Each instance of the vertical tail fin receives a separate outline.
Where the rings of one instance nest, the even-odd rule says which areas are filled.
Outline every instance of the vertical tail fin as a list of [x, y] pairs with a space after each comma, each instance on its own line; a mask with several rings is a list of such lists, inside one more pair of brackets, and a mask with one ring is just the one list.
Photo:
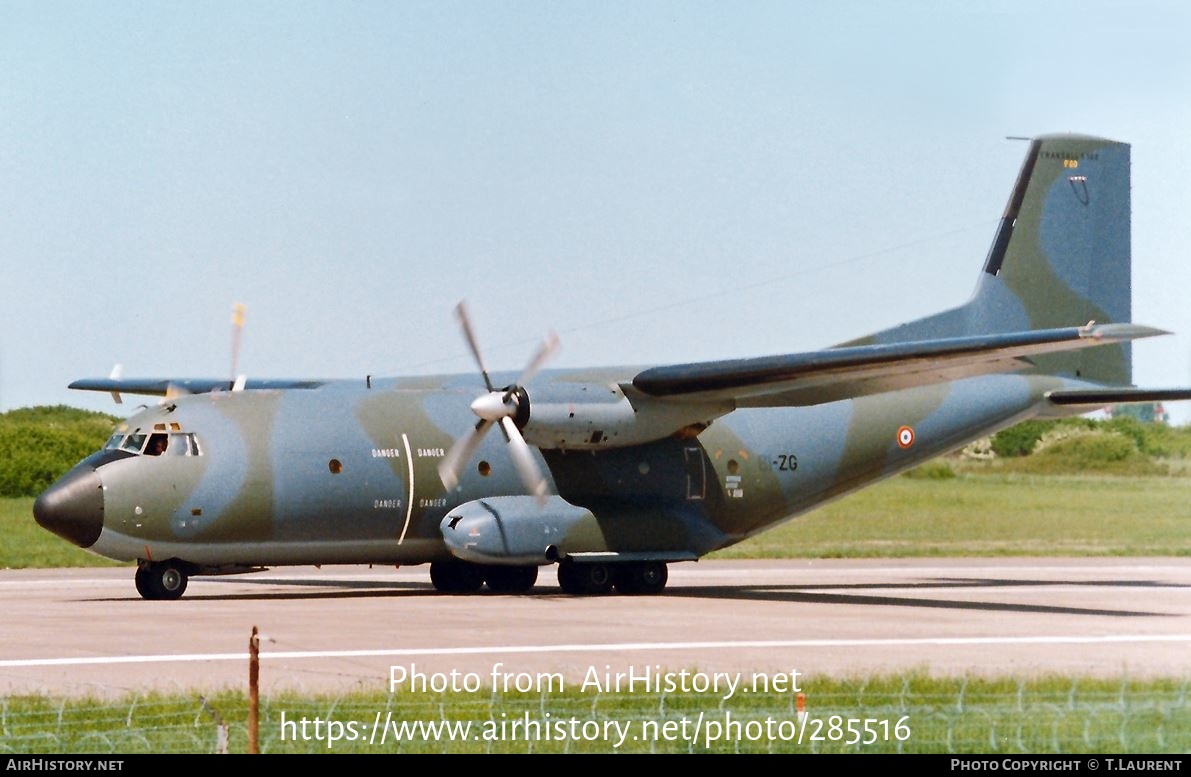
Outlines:
[[[1032, 142], [989, 251], [973, 297], [963, 306], [877, 333], [849, 344], [882, 343], [1082, 325], [1094, 320], [1098, 323], [1131, 321], [1130, 186], [1130, 147], [1126, 144], [1086, 135], [1043, 135]], [[1131, 352], [1127, 343], [1036, 357], [1038, 371], [1114, 385], [1131, 385]]]

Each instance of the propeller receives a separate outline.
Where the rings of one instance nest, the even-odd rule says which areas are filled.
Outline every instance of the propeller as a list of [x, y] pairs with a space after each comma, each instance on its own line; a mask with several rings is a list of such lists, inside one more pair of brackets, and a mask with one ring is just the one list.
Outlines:
[[479, 419], [472, 430], [453, 445], [439, 463], [438, 470], [441, 480], [449, 492], [458, 485], [460, 472], [477, 450], [483, 439], [493, 426], [499, 426], [509, 446], [509, 454], [521, 480], [529, 492], [535, 496], [540, 504], [546, 501], [547, 484], [516, 422], [517, 417], [528, 418], [528, 397], [523, 386], [533, 378], [557, 351], [560, 342], [552, 331], [539, 347], [514, 384], [498, 389], [493, 386], [479, 346], [466, 304], [462, 301], [456, 306], [455, 313], [473, 356], [480, 370], [487, 392], [474, 400], [469, 406]]
[[[241, 303], [234, 303], [231, 320], [232, 328], [231, 351], [231, 378], [228, 385], [231, 392], [244, 390], [247, 379], [247, 375], [238, 373], [238, 365], [242, 333], [245, 321], [246, 307]], [[170, 382], [166, 388], [166, 392], [158, 404], [164, 404], [175, 398], [192, 394], [186, 387]]]
[[[246, 308], [242, 303], [234, 303], [231, 321], [232, 325], [231, 358], [231, 379], [228, 384], [231, 391], [242, 391], [246, 388], [247, 375], [238, 373], [238, 366], [240, 347], [245, 318]], [[166, 385], [165, 391], [157, 404], [163, 405], [178, 397], [190, 395], [191, 391], [182, 385], [169, 381]], [[113, 381], [119, 381], [123, 374], [123, 364], [116, 364], [109, 375], [109, 379]], [[123, 404], [122, 392], [117, 389], [109, 392], [116, 404]]]
[[[123, 371], [123, 365], [117, 362], [114, 366], [109, 376], [110, 379], [114, 380], [118, 380], [122, 377]], [[116, 404], [123, 404], [122, 396], [120, 392], [115, 390], [110, 392], [113, 399]]]

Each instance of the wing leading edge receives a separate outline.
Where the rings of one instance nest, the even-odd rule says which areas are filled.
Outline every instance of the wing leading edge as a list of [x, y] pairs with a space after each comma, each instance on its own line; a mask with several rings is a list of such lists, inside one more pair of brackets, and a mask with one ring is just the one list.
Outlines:
[[1164, 330], [1132, 324], [1091, 324], [1086, 326], [886, 344], [844, 347], [784, 355], [657, 367], [642, 371], [632, 379], [632, 385], [646, 395], [660, 399], [695, 401], [734, 400], [737, 407], [804, 406], [981, 375], [1021, 371], [1032, 367], [1031, 356], [1116, 343], [1165, 334]]

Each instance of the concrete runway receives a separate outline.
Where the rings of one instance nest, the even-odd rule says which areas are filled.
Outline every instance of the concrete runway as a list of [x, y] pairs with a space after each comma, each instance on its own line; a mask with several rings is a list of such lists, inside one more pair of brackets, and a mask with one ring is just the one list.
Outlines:
[[1188, 677], [1191, 669], [1191, 559], [1030, 559], [969, 559], [717, 561], [673, 565], [667, 593], [656, 597], [573, 597], [560, 594], [549, 567], [532, 595], [440, 596], [429, 585], [428, 568], [291, 568], [244, 576], [192, 579], [184, 599], [173, 602], [142, 602], [133, 588], [132, 569], [0, 570], [5, 625], [0, 634], [0, 693], [40, 692], [113, 696], [135, 691], [245, 687], [249, 630], [256, 624], [262, 632], [262, 689], [387, 691], [393, 665], [425, 673], [474, 673], [489, 684], [493, 672], [530, 675], [557, 671], [573, 684], [594, 667], [602, 673], [656, 666], [671, 670], [846, 676], [919, 669], [935, 674], [1036, 675], [1047, 673]]

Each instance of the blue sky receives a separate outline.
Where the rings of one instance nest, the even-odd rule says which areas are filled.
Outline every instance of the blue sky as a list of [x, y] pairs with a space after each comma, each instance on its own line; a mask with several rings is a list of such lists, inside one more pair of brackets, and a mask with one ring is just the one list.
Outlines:
[[331, 377], [469, 371], [473, 368], [450, 311], [467, 297], [491, 367], [518, 369], [548, 328], [563, 337], [556, 366], [668, 363], [808, 350], [964, 302], [972, 288], [1026, 146], [1003, 137], [1075, 130], [1133, 143], [1133, 319], [1178, 333], [1135, 346], [1135, 380], [1142, 385], [1191, 385], [1191, 313], [1187, 248], [1191, 243], [1191, 55], [1184, 43], [1191, 12], [1174, 2], [984, 3], [602, 3], [2, 2], [0, 6], [0, 317], [0, 409], [57, 402], [114, 411], [109, 398], [66, 391], [71, 379], [106, 374], [119, 362], [128, 376], [223, 376], [229, 372], [231, 304], [248, 306], [240, 369], [255, 377]]

